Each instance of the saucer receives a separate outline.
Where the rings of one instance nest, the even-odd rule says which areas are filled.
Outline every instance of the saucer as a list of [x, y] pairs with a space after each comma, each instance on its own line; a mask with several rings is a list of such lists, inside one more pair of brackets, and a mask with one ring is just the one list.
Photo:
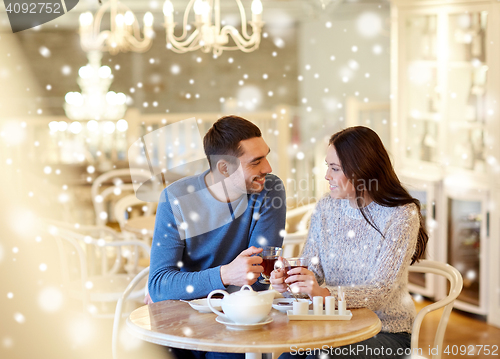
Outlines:
[[[194, 309], [200, 312], [201, 313], [212, 313], [212, 311], [208, 305], [208, 300], [205, 298], [201, 299], [197, 299], [189, 301], [188, 302], [189, 305]], [[213, 299], [212, 297], [211, 301], [212, 305], [216, 310], [221, 311], [221, 303], [222, 299]]]
[[269, 316], [265, 318], [261, 321], [257, 323], [249, 324], [239, 324], [232, 321], [228, 319], [219, 316], [214, 319], [218, 322], [225, 325], [227, 329], [236, 330], [252, 330], [259, 329], [265, 325], [271, 323], [273, 320], [273, 318]]
[[[296, 300], [292, 298], [278, 298], [273, 300], [273, 304], [272, 307], [277, 310], [282, 312], [285, 313], [289, 310], [293, 310], [293, 302]], [[307, 301], [310, 305], [312, 302], [308, 299], [300, 299], [300, 298], [297, 300], [302, 301]]]

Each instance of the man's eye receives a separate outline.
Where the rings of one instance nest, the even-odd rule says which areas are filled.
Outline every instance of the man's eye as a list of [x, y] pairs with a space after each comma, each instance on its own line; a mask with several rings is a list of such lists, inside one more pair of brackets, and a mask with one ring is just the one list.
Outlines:
[[253, 166], [258, 166], [256, 165], [260, 164], [260, 161], [252, 163]]

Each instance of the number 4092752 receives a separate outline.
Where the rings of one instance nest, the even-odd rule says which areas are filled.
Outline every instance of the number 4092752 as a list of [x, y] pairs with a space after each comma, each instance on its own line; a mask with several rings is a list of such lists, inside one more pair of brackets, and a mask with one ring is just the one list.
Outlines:
[[61, 13], [61, 3], [9, 3], [6, 9], [6, 13], [15, 13], [17, 14], [22, 13], [26, 14], [28, 13], [32, 14], [41, 13]]

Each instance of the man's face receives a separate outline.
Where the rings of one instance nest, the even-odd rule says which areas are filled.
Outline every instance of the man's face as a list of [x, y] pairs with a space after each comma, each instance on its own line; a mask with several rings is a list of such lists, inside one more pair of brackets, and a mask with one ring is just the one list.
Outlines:
[[272, 169], [267, 159], [267, 155], [269, 154], [270, 150], [262, 137], [255, 137], [240, 142], [241, 149], [243, 150], [243, 155], [238, 158], [242, 168], [247, 193], [259, 193], [264, 189], [265, 175], [271, 173]]

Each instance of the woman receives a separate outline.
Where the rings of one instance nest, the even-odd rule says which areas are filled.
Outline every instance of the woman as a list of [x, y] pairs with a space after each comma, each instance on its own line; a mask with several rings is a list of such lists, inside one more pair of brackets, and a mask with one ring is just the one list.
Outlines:
[[[287, 289], [283, 281], [289, 284], [292, 290], [314, 296], [337, 296], [337, 286], [342, 286], [348, 308], [366, 307], [374, 311], [382, 321], [382, 330], [377, 336], [366, 341], [354, 344], [358, 348], [392, 348], [392, 357], [385, 349], [384, 356], [365, 355], [371, 351], [356, 352], [355, 358], [392, 358], [403, 357], [404, 350], [410, 347], [412, 325], [415, 314], [415, 308], [407, 288], [409, 266], [423, 257], [428, 238], [420, 211], [420, 203], [403, 188], [393, 169], [387, 152], [377, 134], [369, 128], [359, 126], [345, 129], [333, 135], [330, 139], [326, 157], [327, 172], [325, 178], [329, 183], [330, 193], [319, 201], [312, 216], [308, 238], [302, 254], [312, 260], [309, 269], [295, 268], [287, 272], [286, 280], [283, 269], [272, 271], [271, 282], [274, 289], [284, 293]], [[286, 353], [282, 356], [298, 357]]]

